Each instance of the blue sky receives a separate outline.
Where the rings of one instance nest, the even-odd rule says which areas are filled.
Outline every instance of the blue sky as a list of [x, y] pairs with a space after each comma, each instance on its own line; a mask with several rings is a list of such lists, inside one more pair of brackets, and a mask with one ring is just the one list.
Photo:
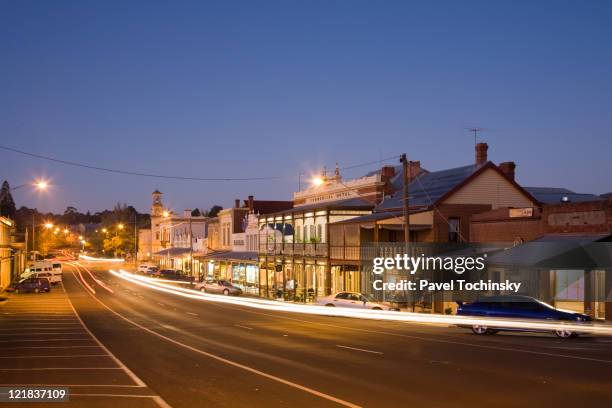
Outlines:
[[[152, 189], [164, 191], [166, 203], [176, 209], [232, 204], [234, 198], [289, 199], [297, 186], [297, 175], [339, 162], [341, 166], [373, 161], [405, 152], [431, 171], [473, 162], [473, 139], [466, 127], [484, 127], [480, 138], [490, 144], [490, 158], [497, 162], [513, 160], [517, 163], [517, 180], [524, 185], [568, 187], [579, 192], [605, 193], [612, 190], [612, 23], [612, 1], [285, 1], [106, 2], [92, 1], [0, 1], [0, 124], [1, 144], [35, 153], [107, 167], [164, 174], [210, 177], [283, 176], [283, 180], [233, 183], [172, 181], [109, 174], [55, 164], [0, 151], [0, 177], [16, 185], [41, 175], [53, 180], [53, 194], [38, 195], [24, 189], [14, 192], [16, 203], [60, 212], [70, 204], [83, 211], [110, 208], [119, 200], [147, 211]], [[349, 171], [345, 177], [358, 176], [377, 166]]]

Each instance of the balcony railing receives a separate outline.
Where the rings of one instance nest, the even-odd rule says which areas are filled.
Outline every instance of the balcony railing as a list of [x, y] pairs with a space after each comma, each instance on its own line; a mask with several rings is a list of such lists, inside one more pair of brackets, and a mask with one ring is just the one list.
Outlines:
[[259, 254], [276, 255], [312, 256], [325, 257], [328, 255], [328, 243], [269, 243], [267, 244], [260, 244], [259, 249]]

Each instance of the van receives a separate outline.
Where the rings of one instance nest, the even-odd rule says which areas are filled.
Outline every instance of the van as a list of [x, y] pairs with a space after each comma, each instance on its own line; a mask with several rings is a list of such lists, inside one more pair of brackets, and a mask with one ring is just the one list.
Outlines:
[[52, 284], [55, 280], [55, 282], [60, 282], [63, 280], [63, 276], [62, 267], [61, 263], [53, 263], [52, 266], [52, 272], [54, 279], [53, 277]]

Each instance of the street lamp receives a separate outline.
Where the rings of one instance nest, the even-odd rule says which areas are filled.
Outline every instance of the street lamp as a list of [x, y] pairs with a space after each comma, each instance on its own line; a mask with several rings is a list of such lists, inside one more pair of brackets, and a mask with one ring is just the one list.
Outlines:
[[[33, 186], [36, 190], [41, 191], [46, 191], [49, 186], [49, 184], [46, 180], [42, 179], [38, 179], [31, 183], [26, 183], [10, 188], [8, 192], [17, 190], [26, 186]], [[35, 249], [35, 235], [36, 231], [35, 214], [36, 213], [32, 212], [32, 248], [30, 252], [33, 253]], [[25, 246], [26, 258], [28, 253], [28, 240], [27, 227], [26, 229], [25, 242]]]
[[52, 223], [48, 222], [44, 224], [44, 227], [47, 229], [51, 229], [55, 226]]
[[314, 177], [311, 181], [312, 185], [316, 187], [320, 186], [324, 184], [324, 182], [323, 178], [319, 177]]

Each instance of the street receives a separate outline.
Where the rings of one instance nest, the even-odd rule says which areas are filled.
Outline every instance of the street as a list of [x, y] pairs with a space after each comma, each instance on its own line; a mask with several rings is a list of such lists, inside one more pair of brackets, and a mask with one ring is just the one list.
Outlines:
[[68, 385], [71, 390], [71, 406], [108, 406], [109, 401], [120, 406], [235, 407], [258, 406], [404, 406], [420, 403], [438, 407], [455, 406], [530, 406], [541, 404], [560, 406], [600, 406], [612, 398], [609, 380], [612, 374], [612, 338], [587, 336], [571, 340], [560, 340], [551, 335], [507, 334], [477, 337], [467, 330], [457, 328], [262, 311], [244, 307], [183, 298], [135, 285], [108, 274], [108, 266], [65, 265], [63, 286], [55, 287], [50, 294], [14, 295], [0, 307], [2, 324], [0, 334], [2, 366], [0, 373], [2, 385]]

